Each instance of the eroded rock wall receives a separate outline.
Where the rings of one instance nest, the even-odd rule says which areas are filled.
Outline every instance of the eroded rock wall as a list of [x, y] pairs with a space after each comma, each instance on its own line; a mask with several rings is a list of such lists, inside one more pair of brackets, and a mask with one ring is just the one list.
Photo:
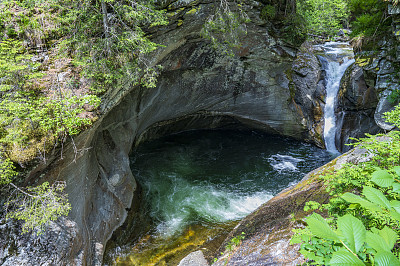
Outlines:
[[[104, 115], [88, 130], [71, 142], [57, 155], [31, 173], [31, 180], [41, 176], [50, 181], [65, 180], [72, 209], [68, 217], [51, 224], [48, 231], [42, 236], [28, 236], [21, 241], [22, 237], [14, 236], [16, 247], [12, 250], [10, 245], [2, 247], [3, 251], [10, 250], [0, 261], [7, 266], [25, 262], [29, 265], [50, 264], [97, 265], [101, 264], [105, 246], [115, 229], [122, 225], [129, 210], [139, 203], [132, 201], [137, 185], [129, 167], [128, 153], [135, 144], [163, 133], [198, 128], [217, 128], [233, 121], [261, 130], [315, 143], [321, 145], [320, 134], [314, 122], [315, 110], [313, 101], [320, 69], [318, 61], [306, 46], [299, 54], [297, 49], [286, 44], [277, 36], [273, 37], [271, 25], [259, 17], [263, 5], [254, 1], [248, 1], [245, 7], [251, 21], [247, 26], [247, 33], [240, 48], [235, 50], [233, 58], [215, 50], [200, 34], [204, 21], [214, 10], [214, 1], [175, 1], [170, 8], [173, 18], [170, 24], [153, 32], [153, 39], [165, 45], [150, 56], [149, 61], [152, 65], [161, 64], [163, 68], [155, 88], [132, 87], [129, 80], [124, 80], [106, 95], [103, 104]], [[51, 240], [53, 232], [58, 232], [57, 248], [53, 248]], [[178, 121], [181, 126], [173, 128]]]
[[341, 152], [345, 152], [352, 148], [346, 145], [353, 142], [349, 137], [358, 138], [365, 137], [365, 133], [375, 134], [381, 131], [380, 127], [375, 123], [374, 116], [377, 104], [378, 104], [378, 94], [374, 86], [368, 86], [365, 80], [363, 69], [356, 64], [352, 64], [346, 71], [341, 81], [336, 108], [337, 128], [335, 141], [338, 148]]
[[398, 95], [400, 90], [400, 13], [399, 7], [388, 4], [388, 14], [392, 21], [391, 27], [384, 38], [382, 38], [376, 43], [378, 47], [373, 50], [363, 46], [355, 52], [359, 59], [355, 61], [363, 70], [366, 83], [368, 87], [374, 88], [379, 100], [374, 115], [374, 119], [377, 125], [383, 130], [392, 130], [394, 126], [385, 122], [384, 113], [393, 109], [393, 108], [398, 102], [399, 96], [392, 97], [393, 92]]

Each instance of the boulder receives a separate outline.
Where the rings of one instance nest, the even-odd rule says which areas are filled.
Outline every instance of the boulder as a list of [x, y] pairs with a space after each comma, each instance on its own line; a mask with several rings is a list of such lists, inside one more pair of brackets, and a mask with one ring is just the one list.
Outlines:
[[191, 253], [181, 260], [178, 266], [209, 266], [209, 265], [202, 252], [203, 251], [196, 251]]
[[336, 147], [343, 152], [347, 151], [351, 148], [346, 145], [352, 142], [351, 137], [357, 138], [364, 137], [365, 133], [376, 134], [381, 130], [375, 122], [374, 117], [375, 110], [378, 103], [378, 98], [377, 93], [374, 87], [368, 86], [364, 78], [363, 69], [356, 64], [352, 64], [346, 71], [342, 78], [340, 88], [338, 94], [338, 99], [335, 113], [336, 113], [337, 122], [336, 141]]
[[291, 72], [288, 72], [288, 76], [290, 81], [289, 86], [291, 90], [291, 99], [292, 103], [298, 111], [301, 118], [303, 118], [303, 122], [309, 131], [308, 140], [320, 147], [324, 147], [323, 132], [323, 113], [325, 102], [324, 102], [326, 94], [323, 84], [323, 73], [320, 62], [315, 54], [316, 52], [311, 44], [306, 42], [300, 48], [292, 65]]

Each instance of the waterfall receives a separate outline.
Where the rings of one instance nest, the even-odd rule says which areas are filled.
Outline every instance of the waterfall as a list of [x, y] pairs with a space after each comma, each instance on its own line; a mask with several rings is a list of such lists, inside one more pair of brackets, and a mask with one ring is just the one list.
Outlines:
[[324, 112], [324, 137], [326, 149], [330, 152], [335, 154], [339, 153], [335, 144], [336, 127], [335, 106], [341, 79], [346, 70], [354, 61], [354, 55], [351, 48], [347, 43], [333, 42], [329, 42], [320, 46], [324, 51], [324, 55], [320, 57], [322, 67], [326, 72], [325, 80], [326, 96]]

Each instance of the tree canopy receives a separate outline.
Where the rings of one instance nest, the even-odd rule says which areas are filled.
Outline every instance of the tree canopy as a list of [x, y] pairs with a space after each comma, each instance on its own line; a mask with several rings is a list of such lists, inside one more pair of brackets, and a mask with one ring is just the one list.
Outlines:
[[325, 35], [329, 36], [336, 35], [339, 29], [347, 26], [349, 13], [348, 4], [348, 0], [298, 0], [297, 5], [297, 11], [304, 19], [306, 23], [306, 26], [311, 33], [322, 36]]

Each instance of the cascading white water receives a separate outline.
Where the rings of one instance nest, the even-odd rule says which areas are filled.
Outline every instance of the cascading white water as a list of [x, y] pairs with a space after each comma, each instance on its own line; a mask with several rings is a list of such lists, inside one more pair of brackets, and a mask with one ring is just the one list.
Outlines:
[[336, 147], [335, 142], [336, 125], [335, 108], [336, 100], [340, 85], [341, 79], [346, 70], [354, 61], [354, 55], [351, 48], [348, 43], [334, 42], [328, 42], [321, 46], [324, 50], [324, 54], [322, 58], [320, 57], [323, 67], [326, 72], [325, 82], [326, 80], [326, 97], [324, 113], [324, 137], [326, 149], [330, 152], [335, 154], [339, 153]]

